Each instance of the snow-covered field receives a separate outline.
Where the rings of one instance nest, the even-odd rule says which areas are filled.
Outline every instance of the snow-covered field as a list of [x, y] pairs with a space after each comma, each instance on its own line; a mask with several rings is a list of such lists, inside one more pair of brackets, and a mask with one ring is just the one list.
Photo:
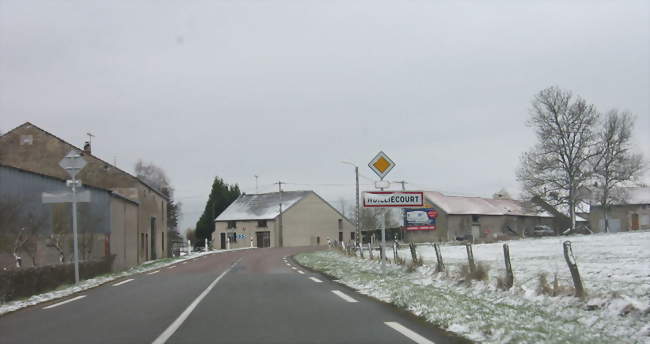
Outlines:
[[30, 297], [26, 299], [11, 301], [0, 305], [0, 315], [26, 307], [68, 296], [85, 290], [93, 288], [117, 279], [136, 274], [142, 273], [159, 269], [164, 267], [173, 265], [186, 260], [193, 259], [206, 255], [220, 253], [237, 250], [250, 249], [248, 248], [241, 248], [239, 249], [210, 251], [206, 252], [195, 252], [181, 257], [164, 259], [156, 261], [150, 261], [121, 272], [100, 276], [94, 278], [81, 281], [78, 285], [65, 285], [55, 290]]
[[[496, 343], [650, 343], [650, 232], [640, 232], [521, 240], [508, 242], [516, 285], [508, 291], [496, 289], [496, 278], [505, 274], [502, 243], [474, 245], [474, 259], [490, 266], [488, 281], [462, 283], [461, 267], [467, 263], [465, 246], [442, 246], [441, 251], [449, 272], [445, 274], [435, 274], [434, 269], [436, 260], [434, 248], [429, 245], [418, 246], [417, 251], [424, 259], [424, 265], [411, 274], [402, 266], [388, 265], [383, 273], [379, 263], [352, 257], [346, 257], [335, 251], [299, 255], [295, 258], [302, 264], [326, 272], [345, 284], [369, 295], [405, 308], [439, 326], [480, 342]], [[560, 286], [571, 287], [572, 283], [569, 270], [564, 260], [562, 245], [563, 240], [570, 240], [588, 296], [584, 301], [568, 295], [552, 297], [538, 294], [539, 274], [546, 273], [550, 284], [557, 273]], [[399, 254], [403, 258], [410, 259], [409, 249], [402, 249]], [[387, 254], [392, 257], [390, 248]]]

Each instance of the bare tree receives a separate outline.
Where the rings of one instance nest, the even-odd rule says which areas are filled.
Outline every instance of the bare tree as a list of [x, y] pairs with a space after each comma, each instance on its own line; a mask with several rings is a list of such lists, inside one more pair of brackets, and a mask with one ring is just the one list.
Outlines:
[[517, 172], [517, 178], [523, 185], [524, 192], [530, 197], [538, 196], [554, 206], [567, 205], [571, 222], [571, 230], [575, 230], [575, 207], [579, 200], [577, 191], [588, 182], [591, 177], [590, 161], [597, 155], [596, 142], [596, 136], [594, 128], [599, 118], [596, 108], [579, 96], [574, 98], [571, 92], [555, 87], [550, 87], [539, 92], [533, 99], [528, 125], [535, 129], [538, 142], [536, 146], [521, 157], [520, 167]]
[[45, 226], [46, 218], [45, 214], [32, 211], [28, 209], [28, 203], [20, 196], [7, 196], [0, 199], [0, 235], [0, 248], [4, 251], [10, 251], [16, 261], [16, 266], [20, 268], [23, 264], [23, 260], [20, 254], [25, 253], [30, 257], [33, 265], [37, 267], [37, 255], [39, 234]]
[[47, 242], [46, 247], [54, 248], [59, 254], [59, 263], [63, 263], [65, 260], [65, 249], [66, 235], [61, 233], [52, 233], [48, 238]]
[[165, 190], [171, 187], [170, 181], [166, 174], [164, 170], [158, 166], [152, 163], [145, 163], [141, 159], [136, 162], [135, 168], [135, 172], [138, 178], [142, 179], [148, 184], [153, 187], [169, 195], [170, 195], [174, 192], [170, 190], [165, 192]]
[[631, 137], [634, 120], [633, 116], [626, 112], [619, 113], [616, 109], [607, 114], [601, 130], [598, 134], [598, 154], [594, 160], [594, 176], [597, 182], [597, 197], [603, 209], [605, 232], [609, 232], [608, 209], [613, 202], [621, 201], [624, 196], [615, 189], [624, 182], [638, 179], [643, 171], [643, 160], [641, 154], [637, 154], [632, 151]]

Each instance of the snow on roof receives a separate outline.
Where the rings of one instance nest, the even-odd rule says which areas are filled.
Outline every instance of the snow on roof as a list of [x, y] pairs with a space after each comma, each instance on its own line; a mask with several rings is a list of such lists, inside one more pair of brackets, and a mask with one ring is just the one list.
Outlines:
[[[239, 197], [215, 219], [215, 222], [224, 221], [259, 220], [269, 220], [274, 219], [279, 215], [280, 193], [275, 191], [274, 193], [254, 194], [244, 194]], [[287, 191], [282, 193], [282, 205], [283, 213], [291, 207], [311, 193], [313, 191]]]
[[625, 191], [624, 202], [622, 203], [629, 204], [650, 204], [650, 187], [626, 187], [624, 193]]
[[502, 199], [494, 199], [478, 197], [448, 196], [439, 192], [429, 191], [425, 193], [425, 198], [443, 210], [446, 214], [485, 215], [502, 215], [525, 216], [553, 217], [548, 212], [539, 212], [528, 209], [524, 206], [524, 202], [516, 200]]

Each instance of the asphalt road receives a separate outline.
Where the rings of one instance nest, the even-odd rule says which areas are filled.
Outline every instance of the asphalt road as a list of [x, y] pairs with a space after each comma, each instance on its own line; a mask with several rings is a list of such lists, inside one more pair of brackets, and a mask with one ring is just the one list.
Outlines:
[[429, 325], [408, 314], [395, 308], [359, 294], [320, 275], [303, 269], [290, 259], [290, 255], [311, 248], [283, 248], [279, 249], [253, 249], [208, 255], [151, 273], [138, 274], [62, 299], [24, 309], [0, 317], [0, 343], [286, 343], [461, 343], [465, 341]]

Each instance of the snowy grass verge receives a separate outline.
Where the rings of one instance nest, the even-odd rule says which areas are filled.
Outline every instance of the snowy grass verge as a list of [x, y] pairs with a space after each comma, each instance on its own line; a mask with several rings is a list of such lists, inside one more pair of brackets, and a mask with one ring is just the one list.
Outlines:
[[336, 278], [340, 282], [365, 294], [408, 310], [437, 326], [481, 343], [586, 343], [590, 344], [621, 343], [650, 343], [649, 311], [631, 313], [624, 316], [612, 311], [613, 306], [591, 307], [588, 302], [572, 297], [552, 297], [540, 295], [532, 295], [517, 287], [507, 291], [498, 290], [491, 282], [460, 282], [457, 273], [435, 274], [433, 266], [426, 264], [409, 273], [406, 267], [397, 265], [388, 265], [384, 268], [377, 262], [346, 256], [336, 251], [321, 251], [312, 253], [305, 253], [294, 256], [297, 262], [312, 269], [321, 271]]
[[165, 258], [153, 261], [148, 261], [124, 271], [99, 276], [89, 279], [81, 281], [78, 285], [63, 285], [56, 289], [48, 292], [32, 296], [28, 298], [8, 302], [0, 305], [0, 316], [20, 309], [61, 298], [103, 285], [114, 280], [133, 275], [155, 270], [176, 264], [180, 262], [197, 258], [202, 256], [221, 253], [250, 249], [252, 248], [238, 248], [240, 249], [222, 250], [218, 250], [206, 252], [195, 252], [185, 256], [170, 258]]

